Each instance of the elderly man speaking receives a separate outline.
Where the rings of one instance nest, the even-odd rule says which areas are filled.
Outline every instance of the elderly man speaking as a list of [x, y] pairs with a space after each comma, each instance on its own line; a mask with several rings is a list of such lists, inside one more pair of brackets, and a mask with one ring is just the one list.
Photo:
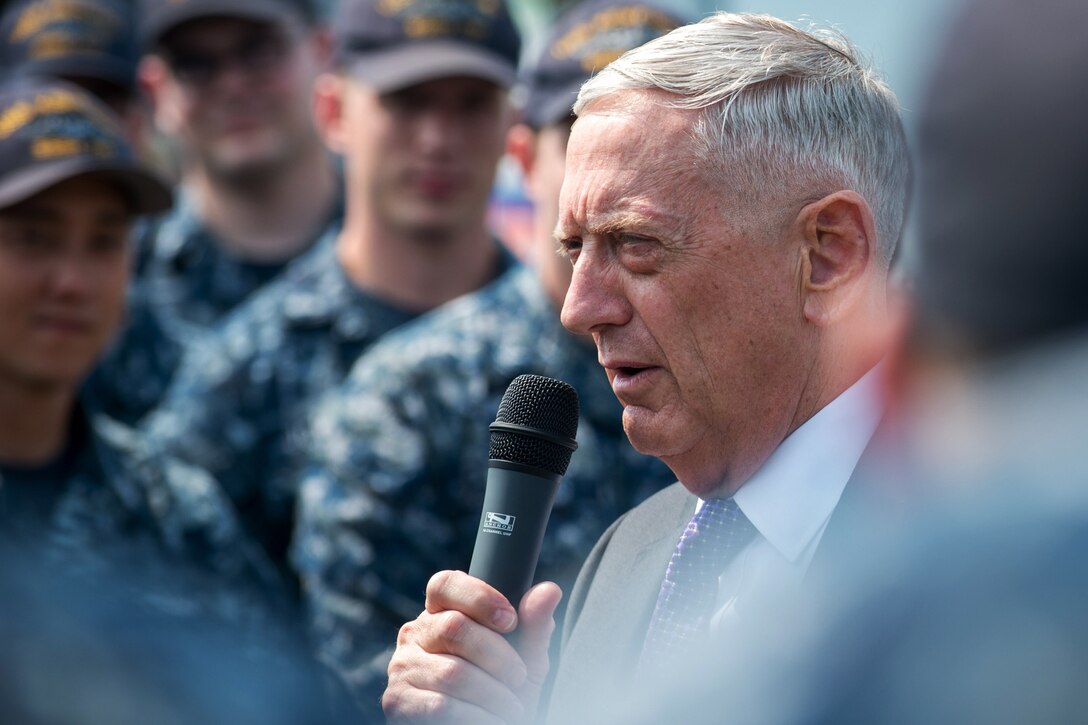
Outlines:
[[[720, 13], [630, 51], [584, 85], [574, 109], [578, 117], [570, 137], [556, 238], [574, 266], [562, 316], [565, 327], [593, 336], [635, 448], [663, 459], [680, 481], [620, 518], [598, 542], [573, 589], [548, 716], [556, 722], [581, 722], [587, 703], [634, 686], [644, 690], [710, 636], [739, 626], [760, 600], [801, 581], [882, 413], [875, 367], [885, 351], [888, 269], [903, 223], [910, 167], [895, 98], [841, 35], [803, 31], [771, 17]], [[559, 589], [547, 582], [527, 592], [518, 611], [495, 590], [461, 572], [441, 572], [428, 585], [426, 611], [401, 630], [383, 704], [392, 721], [522, 722], [534, 718], [549, 665], [547, 654]]]

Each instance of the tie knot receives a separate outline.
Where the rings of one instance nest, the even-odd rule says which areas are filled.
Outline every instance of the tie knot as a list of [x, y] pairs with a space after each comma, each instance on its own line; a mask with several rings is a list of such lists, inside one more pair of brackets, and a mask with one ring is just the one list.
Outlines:
[[706, 500], [688, 523], [677, 545], [675, 563], [682, 562], [705, 572], [716, 568], [719, 575], [731, 552], [749, 542], [755, 530], [732, 498], [714, 498]]

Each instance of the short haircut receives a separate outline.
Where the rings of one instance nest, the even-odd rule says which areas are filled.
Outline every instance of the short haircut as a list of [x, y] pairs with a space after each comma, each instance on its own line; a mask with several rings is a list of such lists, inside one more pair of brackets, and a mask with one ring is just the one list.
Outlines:
[[719, 13], [677, 29], [621, 56], [582, 87], [574, 109], [579, 116], [592, 102], [618, 92], [660, 90], [672, 96], [669, 106], [704, 111], [694, 127], [696, 153], [712, 164], [720, 177], [758, 199], [779, 189], [800, 185], [827, 193], [848, 187], [868, 200], [876, 220], [878, 259], [889, 266], [902, 231], [910, 184], [910, 161], [896, 97], [884, 82], [860, 60], [858, 51], [842, 34], [828, 30], [806, 31], [768, 15]]

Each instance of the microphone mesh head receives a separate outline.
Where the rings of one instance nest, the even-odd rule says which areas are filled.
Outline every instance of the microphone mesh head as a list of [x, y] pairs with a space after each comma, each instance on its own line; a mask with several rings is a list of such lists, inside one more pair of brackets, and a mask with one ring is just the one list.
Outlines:
[[[525, 374], [514, 379], [506, 390], [499, 407], [496, 421], [523, 426], [557, 437], [574, 441], [578, 427], [579, 404], [576, 391], [567, 383], [539, 375]], [[562, 476], [567, 469], [573, 450], [565, 446], [530, 435], [511, 431], [492, 431], [488, 457], [535, 467]]]

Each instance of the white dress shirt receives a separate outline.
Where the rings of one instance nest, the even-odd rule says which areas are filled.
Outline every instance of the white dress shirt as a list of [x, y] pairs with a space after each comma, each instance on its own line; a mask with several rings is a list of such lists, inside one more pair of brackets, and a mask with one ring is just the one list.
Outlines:
[[801, 583], [832, 513], [862, 454], [872, 438], [883, 412], [879, 388], [879, 364], [798, 428], [784, 440], [761, 467], [734, 495], [737, 505], [758, 531], [756, 538], [731, 561], [719, 580], [719, 607], [711, 626], [718, 632], [745, 620], [746, 607], [758, 607], [765, 597], [790, 596]]

